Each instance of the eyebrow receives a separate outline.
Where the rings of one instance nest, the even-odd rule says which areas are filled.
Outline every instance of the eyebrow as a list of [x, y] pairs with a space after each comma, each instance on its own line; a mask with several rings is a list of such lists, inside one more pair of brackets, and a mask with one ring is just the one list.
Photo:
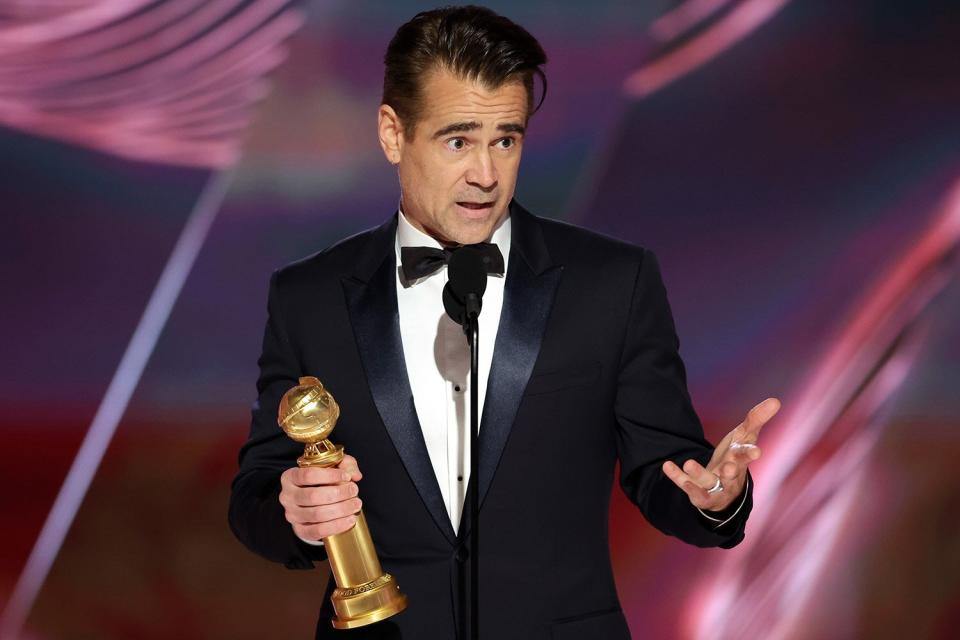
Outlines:
[[[476, 121], [471, 121], [467, 122], [459, 122], [448, 125], [439, 130], [432, 135], [434, 139], [448, 135], [452, 133], [467, 132], [482, 128], [482, 124]], [[516, 123], [505, 123], [497, 126], [497, 130], [501, 132], [525, 134], [525, 127]]]

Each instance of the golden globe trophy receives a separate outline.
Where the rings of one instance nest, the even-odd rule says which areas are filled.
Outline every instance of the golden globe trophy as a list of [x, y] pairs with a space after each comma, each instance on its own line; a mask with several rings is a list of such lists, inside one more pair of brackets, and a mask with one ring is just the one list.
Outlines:
[[[372, 541], [362, 509], [356, 523], [350, 530], [323, 539], [337, 587], [331, 597], [335, 613], [332, 623], [336, 629], [345, 629], [359, 627], [385, 619], [405, 609], [408, 601], [392, 576], [383, 572]], [[309, 376], [299, 378], [299, 385], [291, 389], [282, 397], [278, 412], [278, 424], [293, 441], [306, 444], [304, 453], [297, 461], [300, 467], [333, 467], [340, 463], [344, 454], [343, 446], [333, 444], [327, 439], [334, 427], [340, 414], [339, 405], [316, 377]]]

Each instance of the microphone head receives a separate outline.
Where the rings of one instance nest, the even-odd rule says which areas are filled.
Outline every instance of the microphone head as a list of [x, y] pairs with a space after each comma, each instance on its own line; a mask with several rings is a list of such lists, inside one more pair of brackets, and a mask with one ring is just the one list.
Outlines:
[[442, 299], [445, 310], [447, 314], [453, 321], [462, 326], [466, 320], [466, 306], [464, 302], [456, 297], [452, 290], [449, 281], [444, 287], [442, 293]]
[[449, 284], [457, 298], [464, 300], [471, 294], [475, 294], [479, 298], [483, 297], [487, 284], [487, 271], [480, 253], [468, 244], [454, 251], [450, 257], [447, 266]]

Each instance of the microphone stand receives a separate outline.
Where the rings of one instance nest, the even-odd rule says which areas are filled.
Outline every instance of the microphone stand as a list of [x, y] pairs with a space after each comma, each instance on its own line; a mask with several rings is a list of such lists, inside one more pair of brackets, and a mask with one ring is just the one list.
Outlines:
[[448, 262], [448, 281], [443, 290], [444, 307], [449, 317], [462, 326], [470, 349], [470, 468], [469, 480], [463, 513], [470, 515], [471, 528], [469, 550], [470, 598], [467, 606], [465, 569], [458, 570], [458, 600], [462, 613], [459, 627], [461, 640], [467, 640], [469, 627], [469, 638], [479, 640], [479, 510], [480, 506], [479, 493], [479, 376], [478, 369], [479, 315], [481, 311], [483, 293], [486, 288], [487, 272], [480, 254], [465, 248], [452, 254]]
[[479, 445], [478, 422], [478, 390], [479, 386], [478, 365], [478, 349], [480, 300], [478, 296], [471, 294], [466, 299], [466, 321], [465, 328], [470, 349], [470, 373], [471, 377], [470, 392], [471, 409], [470, 414], [470, 451], [471, 469], [467, 494], [470, 498], [470, 509], [472, 526], [470, 536], [470, 573], [471, 577], [470, 592], [471, 596], [470, 603], [471, 640], [479, 640], [479, 494]]

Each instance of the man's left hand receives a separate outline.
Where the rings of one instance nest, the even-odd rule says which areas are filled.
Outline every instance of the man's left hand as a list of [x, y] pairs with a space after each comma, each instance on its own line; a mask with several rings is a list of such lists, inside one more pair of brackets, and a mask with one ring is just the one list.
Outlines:
[[692, 504], [699, 509], [711, 511], [722, 511], [741, 495], [745, 485], [748, 464], [760, 457], [761, 452], [756, 443], [761, 429], [780, 409], [780, 401], [775, 398], [768, 398], [750, 410], [743, 421], [727, 434], [716, 448], [706, 468], [693, 459], [688, 459], [681, 468], [671, 461], [666, 461], [662, 467], [664, 473], [687, 494]]

